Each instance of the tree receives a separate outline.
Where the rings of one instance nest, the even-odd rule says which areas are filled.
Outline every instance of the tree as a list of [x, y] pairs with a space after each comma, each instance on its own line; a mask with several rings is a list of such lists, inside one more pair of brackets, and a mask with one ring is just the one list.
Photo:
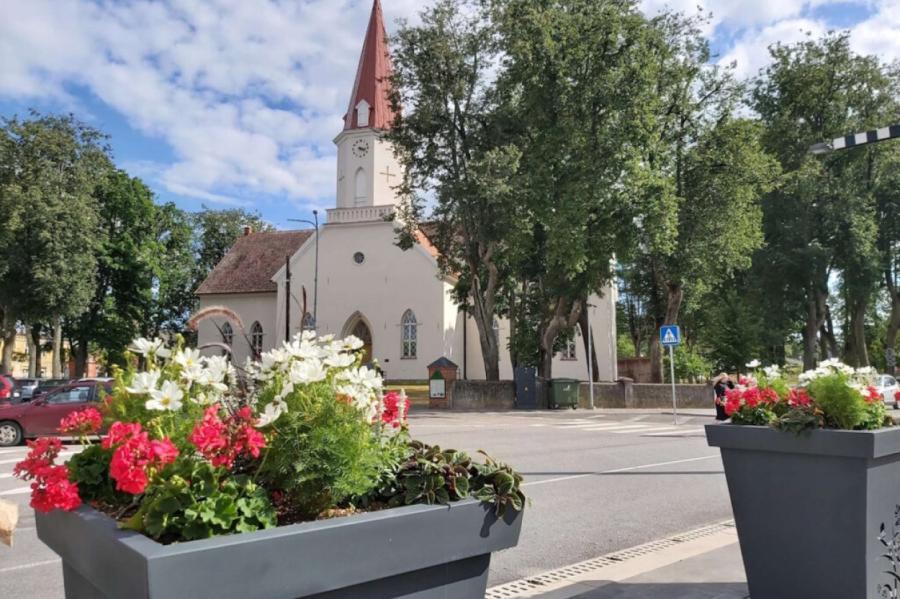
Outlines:
[[865, 152], [839, 152], [821, 160], [807, 154], [811, 144], [845, 134], [865, 125], [883, 111], [879, 108], [889, 97], [876, 59], [854, 55], [849, 46], [849, 35], [831, 33], [818, 40], [808, 40], [788, 46], [778, 44], [770, 48], [772, 63], [755, 82], [750, 98], [765, 127], [764, 146], [777, 157], [785, 173], [784, 183], [766, 202], [766, 238], [772, 249], [771, 254], [789, 262], [790, 279], [781, 286], [803, 289], [803, 359], [805, 368], [813, 368], [818, 358], [820, 338], [829, 353], [837, 347], [829, 304], [829, 280], [833, 272], [842, 271], [847, 321], [847, 357], [856, 364], [866, 363], [864, 328], [865, 314], [877, 281], [877, 260], [873, 245], [876, 225], [872, 196], [872, 162]]
[[153, 308], [151, 316], [148, 321], [146, 333], [153, 336], [158, 336], [166, 332], [180, 332], [184, 330], [184, 325], [195, 306], [196, 300], [194, 294], [196, 288], [197, 266], [194, 250], [194, 232], [191, 221], [191, 215], [178, 208], [172, 203], [166, 203], [156, 207], [154, 235], [159, 251], [154, 264], [153, 297]]
[[398, 212], [399, 246], [407, 249], [416, 241], [428, 196], [434, 198], [434, 207], [428, 227], [431, 240], [439, 251], [438, 263], [442, 274], [454, 277], [454, 300], [476, 321], [487, 380], [499, 379], [499, 346], [493, 327], [494, 318], [501, 313], [508, 270], [505, 237], [516, 224], [513, 207], [517, 192], [512, 181], [520, 157], [517, 147], [508, 144], [500, 125], [502, 120], [491, 76], [499, 54], [490, 17], [476, 3], [465, 0], [441, 0], [421, 13], [421, 24], [415, 27], [404, 24], [397, 33], [393, 45], [394, 72], [392, 101], [401, 115], [400, 105], [408, 108], [386, 134], [406, 172], [398, 191], [406, 199]]
[[[657, 41], [654, 31], [633, 2], [598, 2], [591, 0], [559, 0], [537, 3], [527, 0], [492, 2], [503, 58], [497, 82], [510, 129], [522, 155], [515, 181], [517, 226], [509, 231], [516, 304], [511, 311], [515, 331], [522, 332], [516, 354], [538, 365], [541, 376], [550, 377], [557, 339], [582, 321], [588, 298], [604, 290], [613, 278], [613, 257], [626, 251], [634, 231], [633, 221], [639, 210], [627, 188], [630, 177], [640, 168], [637, 148], [642, 145], [655, 101], [653, 58]], [[537, 347], [526, 338], [537, 331]]]
[[144, 332], [152, 310], [152, 292], [154, 265], [160, 252], [154, 233], [157, 216], [152, 193], [143, 182], [120, 170], [111, 170], [95, 192], [100, 216], [95, 234], [97, 243], [97, 271], [93, 296], [87, 311], [67, 322], [67, 331], [75, 360], [75, 377], [83, 376], [91, 347], [104, 351], [107, 363], [123, 364], [125, 350], [131, 341]]
[[93, 292], [96, 267], [96, 231], [98, 212], [94, 189], [111, 165], [103, 134], [71, 117], [43, 116], [33, 112], [31, 120], [7, 119], [2, 123], [11, 146], [6, 158], [13, 175], [3, 191], [11, 202], [26, 208], [19, 211], [19, 221], [13, 236], [15, 241], [6, 249], [7, 270], [2, 287], [8, 313], [25, 322], [48, 322], [53, 330], [53, 377], [60, 377], [62, 370], [61, 360], [62, 320], [80, 315], [87, 308]]
[[211, 210], [204, 206], [202, 210], [191, 215], [191, 221], [194, 231], [195, 241], [196, 265], [194, 281], [194, 290], [204, 280], [210, 271], [214, 268], [243, 233], [245, 227], [249, 227], [252, 231], [269, 231], [274, 229], [270, 224], [265, 222], [258, 213], [239, 208], [216, 210]]

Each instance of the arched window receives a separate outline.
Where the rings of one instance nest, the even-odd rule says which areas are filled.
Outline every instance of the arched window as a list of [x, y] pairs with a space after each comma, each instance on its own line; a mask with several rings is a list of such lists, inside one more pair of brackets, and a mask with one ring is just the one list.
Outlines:
[[417, 321], [415, 315], [411, 310], [407, 309], [404, 313], [401, 321], [402, 333], [402, 346], [401, 357], [404, 359], [415, 359], [417, 356]]
[[254, 354], [254, 357], [258, 358], [262, 354], [264, 332], [260, 323], [256, 320], [251, 327], [251, 348]]
[[[221, 330], [222, 342], [230, 348], [231, 348], [233, 341], [234, 335], [232, 326], [227, 321], [222, 325]], [[228, 351], [223, 350], [223, 355], [229, 355]]]
[[365, 171], [363, 168], [359, 168], [356, 172], [355, 177], [355, 187], [354, 204], [358, 207], [366, 205], [367, 193], [367, 188]]
[[304, 316], [301, 324], [302, 330], [307, 331], [314, 331], [316, 327], [315, 326], [315, 322], [313, 317], [308, 311]]
[[561, 353], [561, 360], [577, 360], [576, 347], [576, 338], [574, 333], [566, 342], [564, 347]]

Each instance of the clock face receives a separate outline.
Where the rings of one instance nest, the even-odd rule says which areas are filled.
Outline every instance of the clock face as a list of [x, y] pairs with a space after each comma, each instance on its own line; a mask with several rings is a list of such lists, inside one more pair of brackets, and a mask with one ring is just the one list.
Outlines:
[[360, 158], [366, 156], [370, 149], [369, 142], [365, 140], [358, 140], [352, 144], [352, 152], [355, 157]]

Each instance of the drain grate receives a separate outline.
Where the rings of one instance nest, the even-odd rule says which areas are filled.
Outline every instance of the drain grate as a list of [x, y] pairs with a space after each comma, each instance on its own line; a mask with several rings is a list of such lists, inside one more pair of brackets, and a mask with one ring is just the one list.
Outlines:
[[629, 560], [651, 554], [683, 543], [692, 541], [734, 528], [733, 520], [717, 524], [704, 527], [663, 539], [619, 551], [547, 572], [535, 576], [514, 581], [493, 587], [487, 590], [484, 599], [508, 599], [533, 595], [534, 592], [563, 583], [573, 578], [595, 572], [611, 565], [620, 564]]

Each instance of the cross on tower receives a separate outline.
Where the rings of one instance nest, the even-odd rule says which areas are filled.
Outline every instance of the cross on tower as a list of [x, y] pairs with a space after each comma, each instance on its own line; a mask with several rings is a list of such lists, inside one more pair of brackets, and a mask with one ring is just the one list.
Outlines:
[[391, 183], [390, 179], [397, 176], [397, 175], [390, 172], [390, 168], [389, 165], [385, 167], [385, 171], [378, 174], [384, 175], [386, 178], [386, 182], [389, 186]]

